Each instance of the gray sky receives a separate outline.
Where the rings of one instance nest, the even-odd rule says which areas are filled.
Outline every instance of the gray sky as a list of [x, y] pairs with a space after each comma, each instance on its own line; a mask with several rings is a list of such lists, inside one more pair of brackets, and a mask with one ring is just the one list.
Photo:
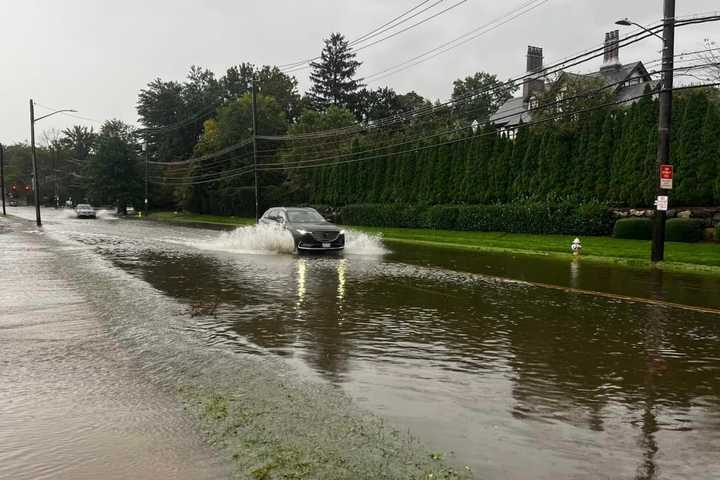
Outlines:
[[[28, 99], [32, 97], [41, 105], [57, 108], [75, 108], [81, 116], [101, 121], [116, 117], [133, 124], [137, 121], [135, 106], [139, 90], [156, 77], [166, 80], [182, 80], [191, 65], [206, 67], [221, 75], [228, 66], [246, 61], [258, 64], [283, 64], [318, 55], [324, 37], [336, 30], [351, 38], [364, 34], [420, 2], [416, 0], [266, 0], [260, 1], [136, 0], [110, 1], [98, 0], [0, 0], [0, 43], [2, 50], [0, 57], [0, 142], [9, 143], [29, 139]], [[447, 99], [454, 79], [484, 70], [506, 78], [524, 73], [526, 47], [530, 44], [544, 47], [546, 63], [600, 44], [617, 19], [625, 16], [647, 25], [661, 18], [662, 0], [551, 0], [542, 7], [450, 52], [368, 86], [387, 85], [402, 93], [411, 89], [431, 99]], [[465, 4], [410, 31], [358, 53], [358, 58], [364, 62], [361, 75], [368, 75], [393, 66], [493, 20], [521, 4], [525, 0], [468, 0]], [[681, 28], [677, 34], [677, 52], [701, 49], [705, 37], [720, 41], [720, 22]], [[650, 60], [659, 57], [659, 40], [649, 39], [621, 51], [621, 61]], [[720, 10], [717, 0], [678, 0], [678, 16]], [[94, 125], [98, 123], [57, 115], [37, 124], [38, 133], [77, 124]], [[307, 71], [297, 73], [302, 91], [308, 88]], [[458, 0], [445, 0], [434, 11], [453, 5]], [[583, 66], [583, 71], [600, 66], [599, 61]], [[49, 112], [38, 106], [38, 115]]]

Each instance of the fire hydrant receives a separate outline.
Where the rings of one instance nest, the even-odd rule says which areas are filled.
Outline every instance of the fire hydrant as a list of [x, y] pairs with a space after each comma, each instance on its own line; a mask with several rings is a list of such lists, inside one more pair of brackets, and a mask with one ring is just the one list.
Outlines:
[[582, 251], [582, 246], [581, 242], [579, 238], [577, 238], [572, 242], [571, 247], [572, 253], [576, 256], [580, 255]]

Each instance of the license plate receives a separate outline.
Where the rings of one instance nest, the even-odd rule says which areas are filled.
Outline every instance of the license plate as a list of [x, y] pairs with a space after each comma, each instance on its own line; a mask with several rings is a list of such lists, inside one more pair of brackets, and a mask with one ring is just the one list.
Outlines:
[[329, 248], [331, 247], [331, 243], [322, 243], [322, 247], [325, 248]]

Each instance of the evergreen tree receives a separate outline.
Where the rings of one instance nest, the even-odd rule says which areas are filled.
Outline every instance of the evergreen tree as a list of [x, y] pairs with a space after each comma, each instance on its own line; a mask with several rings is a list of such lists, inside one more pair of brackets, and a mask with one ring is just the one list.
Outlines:
[[712, 198], [712, 189], [711, 182], [707, 181], [711, 173], [708, 169], [703, 169], [702, 163], [703, 145], [703, 122], [707, 114], [708, 106], [707, 98], [701, 91], [690, 95], [686, 101], [682, 119], [677, 130], [677, 140], [674, 147], [672, 157], [676, 172], [675, 180], [674, 199], [677, 204], [684, 206], [695, 206], [709, 203]]
[[362, 63], [355, 59], [356, 55], [343, 35], [339, 33], [333, 33], [326, 41], [319, 60], [311, 63], [312, 71], [310, 75], [312, 86], [308, 96], [310, 102], [314, 109], [324, 111], [331, 105], [353, 110], [356, 104], [358, 90], [363, 87], [359, 80], [354, 78], [358, 68]]
[[720, 204], [720, 134], [720, 106], [714, 103], [709, 103], [707, 111], [703, 123], [702, 139], [703, 147], [702, 158], [699, 160], [703, 170], [701, 176], [701, 180], [703, 184], [710, 183], [712, 191], [712, 204]]

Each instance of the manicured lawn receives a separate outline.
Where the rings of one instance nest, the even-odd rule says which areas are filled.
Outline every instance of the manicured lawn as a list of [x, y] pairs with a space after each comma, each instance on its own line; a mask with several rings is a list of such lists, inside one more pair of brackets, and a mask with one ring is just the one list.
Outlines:
[[[478, 232], [466, 232], [392, 228], [352, 227], [365, 232], [382, 234], [386, 240], [399, 242], [432, 245], [450, 248], [459, 248], [492, 251], [509, 251], [519, 253], [559, 256], [567, 257], [570, 253], [570, 245], [575, 237], [558, 235], [534, 235]], [[624, 240], [607, 237], [581, 237], [583, 248], [583, 259], [637, 265], [649, 265], [650, 241]], [[668, 242], [666, 246], [666, 261], [662, 267], [675, 270], [696, 270], [698, 266], [720, 272], [720, 243], [704, 243], [692, 244]]]
[[[567, 258], [570, 254], [570, 245], [575, 237], [558, 235], [539, 235], [412, 229], [364, 227], [351, 226], [352, 229], [369, 233], [382, 234], [387, 241], [408, 244], [429, 245], [444, 248], [454, 248], [562, 257]], [[650, 241], [624, 240], [607, 237], [581, 237], [583, 248], [582, 255], [584, 260], [644, 267], [649, 267]], [[661, 265], [662, 269], [681, 271], [702, 271], [720, 275], [720, 243], [702, 243], [692, 244], [668, 242], [666, 246], [666, 261]], [[195, 214], [183, 212], [153, 212], [148, 216], [152, 220], [185, 223], [231, 225], [250, 225], [256, 222], [251, 218]]]
[[148, 217], [151, 220], [176, 222], [185, 223], [202, 223], [228, 225], [249, 225], [255, 223], [255, 219], [241, 217], [195, 214], [184, 212], [173, 212], [164, 211], [160, 212], [151, 212]]

